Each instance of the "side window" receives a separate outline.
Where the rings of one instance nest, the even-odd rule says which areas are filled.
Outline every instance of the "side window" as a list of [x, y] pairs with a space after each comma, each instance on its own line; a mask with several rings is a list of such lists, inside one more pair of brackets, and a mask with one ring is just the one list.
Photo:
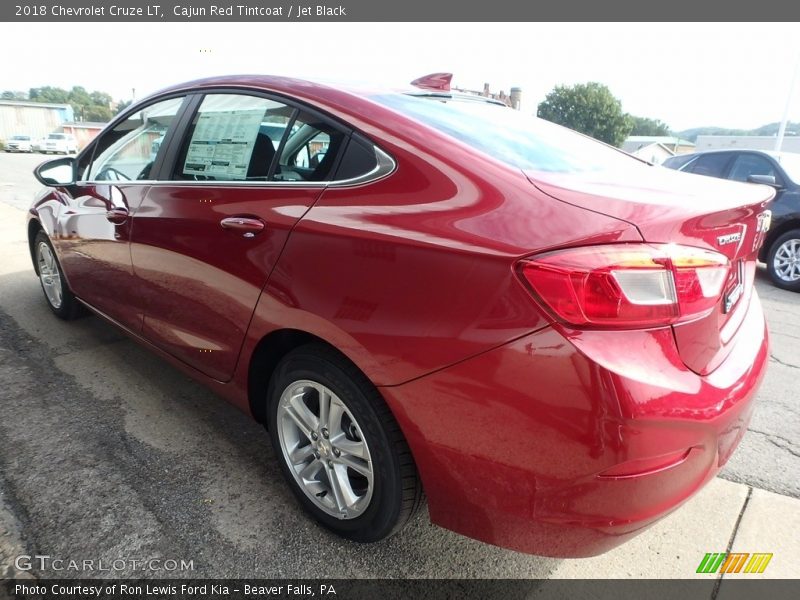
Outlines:
[[712, 154], [707, 154], [699, 156], [686, 170], [696, 174], [716, 177], [722, 177], [726, 166], [730, 160], [731, 155], [727, 153], [716, 153]]
[[764, 157], [753, 154], [741, 154], [736, 158], [730, 174], [728, 178], [736, 181], [747, 182], [750, 175], [764, 175], [771, 176], [778, 180], [778, 175], [772, 164]]
[[89, 171], [88, 181], [112, 181], [145, 180], [150, 178], [150, 172], [163, 139], [169, 127], [174, 121], [184, 98], [173, 98], [150, 105], [133, 114], [110, 130], [104, 133], [95, 146], [94, 155]]
[[374, 171], [379, 166], [373, 145], [368, 141], [355, 134], [354, 134], [348, 143], [337, 170], [335, 180], [340, 181], [348, 180], [363, 176]]
[[293, 121], [281, 150], [280, 156], [273, 178], [278, 181], [326, 181], [331, 179], [340, 153], [347, 138], [346, 134], [326, 121], [302, 110]]
[[296, 110], [282, 103], [259, 97], [235, 94], [210, 94], [205, 97], [194, 117], [176, 163], [174, 177], [178, 180], [233, 181], [266, 181], [278, 149]]

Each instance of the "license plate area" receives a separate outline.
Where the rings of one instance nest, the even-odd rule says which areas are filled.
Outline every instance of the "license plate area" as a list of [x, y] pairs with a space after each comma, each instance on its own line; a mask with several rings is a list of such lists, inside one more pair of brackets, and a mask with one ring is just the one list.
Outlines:
[[732, 266], [731, 279], [726, 289], [727, 290], [723, 297], [723, 303], [722, 307], [724, 315], [730, 313], [737, 304], [743, 295], [744, 291], [745, 274], [745, 270], [744, 260], [740, 259]]

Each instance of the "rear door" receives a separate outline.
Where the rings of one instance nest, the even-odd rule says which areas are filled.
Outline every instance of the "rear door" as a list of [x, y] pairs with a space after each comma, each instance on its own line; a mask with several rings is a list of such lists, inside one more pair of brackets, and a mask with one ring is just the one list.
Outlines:
[[151, 186], [133, 218], [132, 261], [145, 303], [143, 335], [160, 348], [215, 379], [225, 382], [231, 377], [257, 300], [286, 242], [291, 229], [320, 196], [329, 173], [294, 166], [285, 149], [301, 145], [302, 139], [318, 139], [323, 132], [334, 157], [347, 133], [318, 115], [273, 98], [254, 94], [218, 92], [205, 95], [187, 119], [183, 135], [170, 140], [166, 160], [158, 182]]

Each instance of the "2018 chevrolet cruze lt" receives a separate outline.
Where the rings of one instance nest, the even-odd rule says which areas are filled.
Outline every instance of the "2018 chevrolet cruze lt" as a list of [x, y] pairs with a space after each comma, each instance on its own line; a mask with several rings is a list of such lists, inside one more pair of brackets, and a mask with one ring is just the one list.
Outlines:
[[33, 264], [52, 312], [69, 320], [87, 306], [266, 425], [287, 483], [309, 515], [343, 536], [368, 543], [400, 529], [427, 496], [431, 521], [476, 539], [527, 552], [567, 557], [597, 554], [623, 542], [689, 498], [725, 464], [745, 431], [768, 357], [767, 330], [754, 284], [755, 261], [769, 224], [770, 187], [738, 184], [653, 167], [598, 142], [482, 98], [451, 93], [444, 77], [424, 78], [405, 91], [350, 89], [276, 77], [238, 76], [202, 80], [165, 89], [125, 111], [76, 157], [58, 159], [37, 167], [36, 176], [47, 186], [29, 210], [28, 231]]

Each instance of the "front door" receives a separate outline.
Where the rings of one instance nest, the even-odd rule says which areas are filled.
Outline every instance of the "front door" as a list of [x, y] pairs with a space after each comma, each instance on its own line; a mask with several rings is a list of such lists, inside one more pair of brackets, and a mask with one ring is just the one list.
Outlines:
[[54, 240], [58, 245], [64, 269], [69, 274], [71, 290], [80, 298], [127, 328], [139, 332], [143, 318], [143, 306], [138, 284], [133, 273], [130, 251], [132, 216], [139, 207], [150, 186], [150, 171], [156, 158], [153, 141], [163, 137], [173, 123], [184, 98], [172, 98], [154, 103], [135, 112], [102, 135], [92, 150], [94, 158], [81, 173], [81, 181], [72, 188], [73, 197], [68, 206], [60, 215]]

